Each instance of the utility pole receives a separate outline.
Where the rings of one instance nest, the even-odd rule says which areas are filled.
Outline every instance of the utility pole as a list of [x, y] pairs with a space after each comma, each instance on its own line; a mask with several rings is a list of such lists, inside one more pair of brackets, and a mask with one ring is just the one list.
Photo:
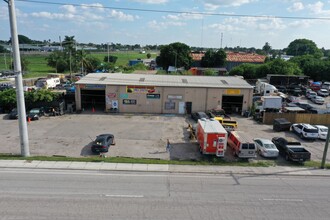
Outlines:
[[326, 160], [327, 153], [329, 144], [330, 134], [330, 125], [328, 125], [328, 130], [327, 137], [324, 150], [323, 155], [321, 166], [322, 169], [324, 169]]
[[221, 33], [221, 42], [220, 49], [222, 49], [223, 36], [223, 33]]
[[11, 31], [11, 38], [12, 48], [14, 59], [14, 71], [16, 75], [16, 87], [17, 107], [18, 113], [19, 131], [21, 151], [21, 156], [26, 157], [30, 157], [29, 147], [28, 132], [27, 127], [24, 96], [23, 86], [22, 75], [20, 55], [16, 20], [15, 7], [14, 0], [3, 0], [8, 3], [9, 15]]
[[107, 52], [108, 60], [107, 58], [109, 64], [109, 42], [107, 42]]

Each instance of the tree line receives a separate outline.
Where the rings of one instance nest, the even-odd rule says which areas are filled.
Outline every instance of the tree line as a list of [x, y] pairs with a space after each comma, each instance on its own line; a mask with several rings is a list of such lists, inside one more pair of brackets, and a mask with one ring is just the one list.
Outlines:
[[[308, 76], [312, 79], [318, 81], [325, 80], [330, 81], [330, 66], [329, 53], [323, 49], [319, 49], [313, 41], [306, 39], [296, 39], [289, 44], [287, 48], [282, 51], [273, 50], [269, 43], [266, 42], [259, 54], [264, 54], [266, 57], [264, 64], [251, 64], [247, 63], [239, 65], [231, 70], [227, 75], [238, 75], [242, 76], [246, 79], [256, 79], [265, 77], [269, 74], [288, 75], [304, 75]], [[167, 70], [169, 66], [182, 67], [187, 69], [192, 66], [193, 62], [191, 55], [191, 49], [189, 46], [182, 43], [177, 42], [168, 45], [160, 46], [160, 54], [156, 59], [158, 65]], [[226, 62], [226, 54], [225, 49], [207, 49], [201, 61], [201, 67], [209, 68], [218, 67], [224, 67]], [[288, 61], [282, 60], [283, 55], [292, 56]]]

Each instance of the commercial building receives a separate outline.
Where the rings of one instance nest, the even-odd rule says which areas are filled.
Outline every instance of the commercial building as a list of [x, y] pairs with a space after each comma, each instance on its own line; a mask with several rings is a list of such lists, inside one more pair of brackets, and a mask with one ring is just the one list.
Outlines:
[[153, 113], [176, 114], [189, 114], [195, 111], [206, 111], [206, 110], [219, 107], [224, 109], [228, 112], [235, 112], [240, 113], [248, 109], [252, 104], [253, 87], [240, 77], [230, 76], [199, 76], [177, 75], [158, 75], [136, 74], [108, 73], [91, 73], [76, 82], [76, 90], [75, 97], [77, 110], [92, 109], [96, 111], [116, 112], [125, 113]]

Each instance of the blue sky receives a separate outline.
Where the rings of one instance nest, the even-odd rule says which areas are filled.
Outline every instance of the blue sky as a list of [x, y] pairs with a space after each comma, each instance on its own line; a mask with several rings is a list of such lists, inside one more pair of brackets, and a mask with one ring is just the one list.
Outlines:
[[[262, 48], [267, 41], [273, 49], [282, 49], [288, 46], [295, 39], [305, 38], [313, 41], [319, 46], [330, 50], [330, 0], [316, 1], [300, 0], [79, 0], [40, 0], [36, 1], [22, 0], [15, 0], [17, 19], [18, 32], [34, 40], [44, 40], [59, 41], [59, 36], [63, 40], [65, 35], [74, 36], [78, 43], [105, 43], [109, 42], [125, 44], [138, 44], [142, 46], [148, 44], [157, 45], [181, 42], [191, 46], [220, 48], [222, 46], [234, 47], [238, 46]], [[8, 16], [8, 7], [6, 2], [0, 0], [0, 40], [6, 40], [10, 39], [10, 32]], [[298, 17], [311, 18], [329, 18], [329, 19], [298, 19]], [[251, 15], [251, 17], [241, 16], [239, 15]]]

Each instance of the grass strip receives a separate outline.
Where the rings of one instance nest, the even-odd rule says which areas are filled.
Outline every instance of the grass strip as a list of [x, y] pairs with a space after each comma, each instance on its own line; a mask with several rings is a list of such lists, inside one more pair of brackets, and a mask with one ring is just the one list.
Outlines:
[[[39, 156], [23, 157], [19, 155], [5, 154], [0, 154], [0, 160], [11, 160], [44, 161], [59, 161], [82, 162], [94, 162], [117, 163], [126, 163], [149, 164], [161, 164], [184, 165], [203, 165], [208, 166], [212, 165], [219, 166], [231, 166], [254, 167], [270, 167], [279, 165], [275, 161], [271, 160], [253, 161], [243, 160], [231, 161], [227, 161], [222, 158], [210, 157], [206, 159], [198, 161], [190, 160], [168, 160], [145, 158], [116, 157], [101, 157], [97, 156], [83, 157], [68, 157], [59, 155], [49, 156]], [[303, 164], [295, 163], [290, 163], [289, 166], [300, 167], [305, 167], [320, 168], [322, 162], [314, 161], [308, 161]], [[330, 164], [326, 164], [325, 167], [326, 169], [330, 169]]]

